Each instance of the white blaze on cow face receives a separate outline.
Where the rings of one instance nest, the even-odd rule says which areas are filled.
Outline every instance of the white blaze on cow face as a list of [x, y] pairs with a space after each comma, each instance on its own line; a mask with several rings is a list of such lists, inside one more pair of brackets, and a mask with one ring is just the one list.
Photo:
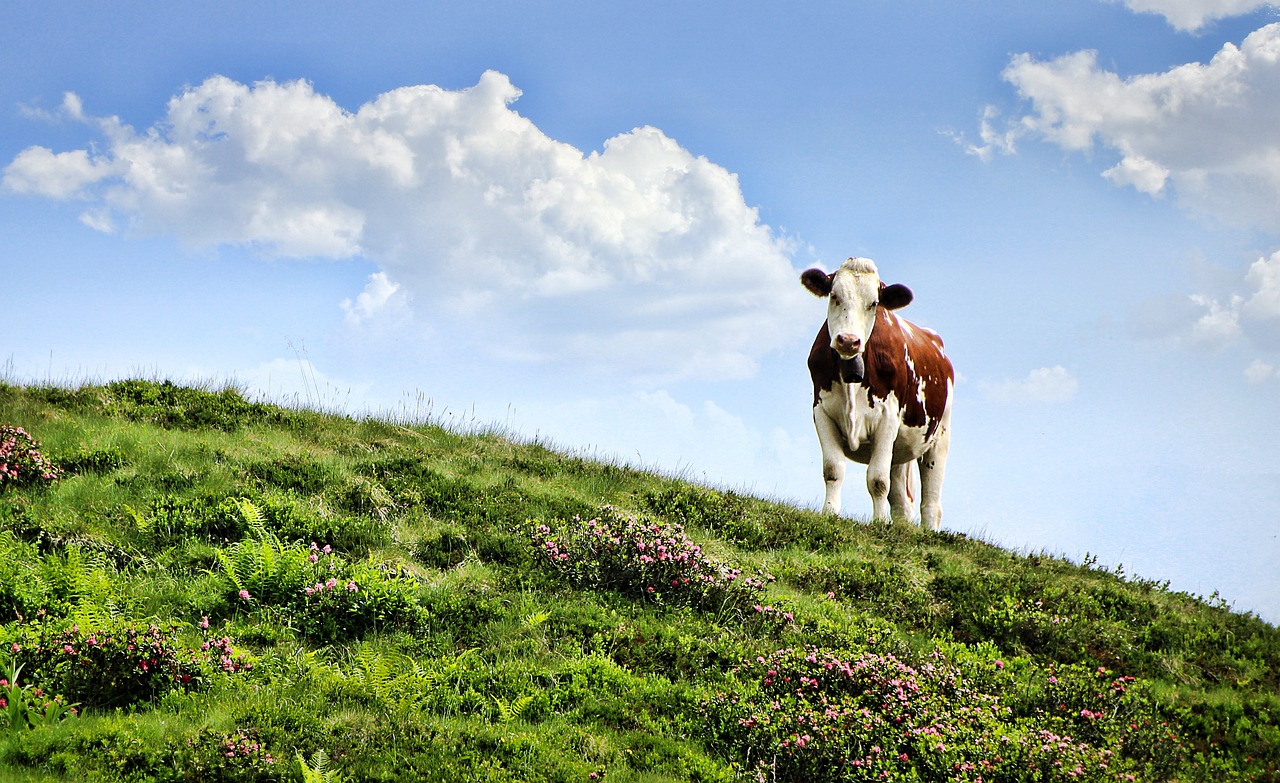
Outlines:
[[831, 277], [831, 288], [828, 297], [827, 325], [832, 339], [832, 349], [844, 359], [852, 359], [861, 355], [870, 337], [876, 318], [876, 309], [879, 304], [880, 282], [876, 265], [868, 259], [850, 258]]

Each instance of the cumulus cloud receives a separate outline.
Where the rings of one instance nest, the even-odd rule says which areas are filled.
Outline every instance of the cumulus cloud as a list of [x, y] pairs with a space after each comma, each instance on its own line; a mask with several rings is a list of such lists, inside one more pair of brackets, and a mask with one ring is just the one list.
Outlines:
[[223, 77], [211, 78], [171, 98], [162, 121], [140, 132], [116, 118], [90, 118], [73, 95], [64, 102], [64, 114], [95, 126], [105, 142], [65, 153], [33, 146], [5, 167], [3, 184], [13, 192], [88, 202], [82, 221], [97, 230], [174, 235], [190, 246], [238, 245], [272, 257], [368, 258], [387, 275], [342, 306], [349, 322], [362, 322], [383, 306], [412, 298], [416, 315], [463, 330], [479, 327], [503, 334], [489, 346], [518, 361], [624, 362], [632, 372], [663, 378], [752, 373], [760, 355], [783, 342], [804, 321], [805, 301], [789, 260], [789, 247], [747, 206], [735, 174], [686, 150], [657, 128], [645, 127], [617, 135], [589, 154], [551, 138], [510, 107], [521, 94], [505, 75], [490, 70], [470, 89], [449, 90], [430, 85], [396, 88], [349, 112], [305, 82], [243, 84]]
[[982, 138], [991, 140], [973, 150], [1013, 152], [1015, 139], [1027, 136], [1042, 138], [1070, 151], [1090, 152], [1098, 144], [1118, 155], [1120, 160], [1103, 173], [1111, 182], [1157, 196], [1172, 190], [1185, 208], [1230, 224], [1280, 231], [1280, 137], [1274, 131], [1280, 124], [1280, 24], [1271, 24], [1253, 32], [1238, 46], [1227, 42], [1208, 63], [1188, 63], [1163, 72], [1125, 77], [1099, 66], [1095, 51], [1078, 51], [1045, 62], [1026, 54], [1016, 55], [1002, 75], [1032, 107], [1031, 113], [1008, 122], [1003, 133], [984, 126]]
[[36, 195], [61, 200], [77, 197], [82, 194], [85, 188], [112, 175], [115, 168], [110, 162], [92, 156], [85, 149], [53, 154], [48, 148], [32, 147], [21, 152], [5, 170], [4, 185], [15, 193]]
[[1280, 371], [1274, 366], [1259, 359], [1255, 359], [1243, 372], [1249, 382], [1255, 385], [1260, 385], [1274, 379], [1280, 378]]
[[1008, 379], [997, 382], [980, 382], [979, 387], [986, 398], [992, 402], [1010, 404], [1058, 403], [1067, 402], [1076, 396], [1079, 384], [1075, 376], [1062, 366], [1033, 369], [1024, 378]]
[[384, 272], [378, 272], [371, 275], [365, 289], [354, 299], [343, 299], [340, 305], [345, 314], [345, 321], [352, 326], [359, 326], [375, 319], [382, 320], [401, 320], [409, 314], [408, 297], [399, 284], [393, 283]]
[[1262, 257], [1253, 262], [1245, 273], [1242, 280], [1244, 293], [1234, 293], [1224, 297], [1215, 297], [1199, 294], [1190, 295], [1190, 301], [1200, 309], [1188, 333], [1189, 342], [1199, 347], [1221, 349], [1232, 346], [1245, 339], [1255, 348], [1268, 349], [1280, 348], [1280, 250], [1267, 257]]
[[1179, 30], [1188, 31], [1197, 31], [1212, 20], [1242, 15], [1274, 4], [1263, 0], [1124, 0], [1124, 4], [1131, 10], [1142, 13], [1154, 13], [1164, 16], [1169, 23]]

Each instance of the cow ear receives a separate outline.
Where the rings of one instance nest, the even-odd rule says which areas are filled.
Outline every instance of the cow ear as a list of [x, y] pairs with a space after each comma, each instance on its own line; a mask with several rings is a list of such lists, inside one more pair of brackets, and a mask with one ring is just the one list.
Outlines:
[[913, 295], [910, 289], [901, 284], [894, 284], [883, 287], [880, 292], [880, 305], [889, 310], [893, 310], [898, 309], [907, 305], [913, 300]]
[[819, 269], [813, 268], [802, 273], [801, 277], [801, 281], [805, 288], [817, 297], [826, 297], [831, 293], [833, 278]]

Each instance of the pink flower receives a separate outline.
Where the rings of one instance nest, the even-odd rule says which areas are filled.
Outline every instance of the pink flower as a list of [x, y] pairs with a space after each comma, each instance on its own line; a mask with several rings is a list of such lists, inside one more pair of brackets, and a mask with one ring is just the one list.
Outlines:
[[358, 586], [354, 581], [350, 581], [346, 586], [346, 590], [349, 592], [354, 593], [358, 591]]
[[325, 588], [331, 590], [336, 588], [337, 582], [336, 578], [331, 577], [325, 584]]
[[1005, 664], [1004, 664], [1003, 660], [995, 660], [995, 667], [999, 670], [1003, 669]]
[[210, 626], [209, 619], [207, 616], [203, 616], [200, 622], [199, 627], [202, 629], [208, 629]]
[[250, 599], [250, 594], [247, 590], [241, 589], [238, 594], [240, 599], [246, 601]]

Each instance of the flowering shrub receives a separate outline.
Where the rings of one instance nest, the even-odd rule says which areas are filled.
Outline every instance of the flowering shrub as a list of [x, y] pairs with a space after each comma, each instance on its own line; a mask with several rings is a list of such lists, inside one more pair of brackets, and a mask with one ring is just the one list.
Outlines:
[[46, 694], [42, 688], [30, 684], [18, 685], [22, 665], [6, 667], [9, 676], [0, 677], [0, 731], [5, 731], [11, 736], [44, 725], [49, 725], [78, 714], [75, 704], [69, 706], [61, 696]]
[[60, 477], [62, 470], [39, 451], [40, 444], [21, 428], [7, 425], [0, 425], [0, 491], [13, 487], [18, 487], [52, 483]]
[[117, 707], [150, 700], [176, 687], [196, 687], [211, 674], [218, 672], [236, 673], [251, 668], [244, 655], [236, 653], [229, 638], [207, 638], [199, 650], [188, 649], [174, 641], [175, 626], [111, 621], [95, 629], [83, 629], [76, 625], [61, 629], [37, 621], [19, 625], [17, 634], [6, 642], [6, 652], [27, 667], [33, 681], [89, 707]]
[[173, 749], [172, 761], [173, 780], [206, 783], [265, 783], [282, 780], [289, 776], [289, 765], [279, 762], [254, 732], [242, 730], [231, 734], [223, 734], [205, 727], [195, 736]]
[[756, 604], [766, 583], [773, 580], [772, 575], [745, 576], [741, 570], [715, 561], [704, 553], [699, 545], [688, 538], [681, 525], [627, 516], [606, 505], [597, 517], [584, 521], [578, 515], [554, 528], [535, 519], [531, 541], [540, 560], [575, 586], [606, 588], [664, 603], [691, 605], [711, 609], [732, 608], [745, 611]]
[[1126, 774], [1162, 780], [1170, 769], [1147, 751], [1137, 752], [1133, 739], [1149, 737], [1139, 723], [1116, 724], [1117, 717], [1134, 713], [1135, 705], [1126, 702], [1132, 678], [1095, 678], [1086, 707], [1070, 706], [1056, 712], [1077, 711], [1071, 716], [1036, 711], [1025, 716], [1007, 705], [1000, 694], [1021, 688], [1004, 670], [1003, 661], [993, 661], [981, 678], [989, 687], [978, 688], [939, 652], [915, 667], [892, 655], [867, 651], [836, 651], [808, 647], [783, 649], [735, 669], [735, 687], [708, 700], [702, 706], [714, 744], [748, 771], [777, 781], [1098, 781], [1124, 780]]
[[416, 598], [417, 582], [410, 574], [397, 568], [368, 561], [351, 562], [337, 554], [330, 546], [286, 544], [270, 533], [263, 533], [259, 539], [245, 539], [216, 555], [222, 567], [224, 599], [233, 608], [266, 606], [288, 612], [291, 622], [311, 638], [326, 641], [353, 638], [378, 629], [415, 626], [420, 620], [421, 610]]

